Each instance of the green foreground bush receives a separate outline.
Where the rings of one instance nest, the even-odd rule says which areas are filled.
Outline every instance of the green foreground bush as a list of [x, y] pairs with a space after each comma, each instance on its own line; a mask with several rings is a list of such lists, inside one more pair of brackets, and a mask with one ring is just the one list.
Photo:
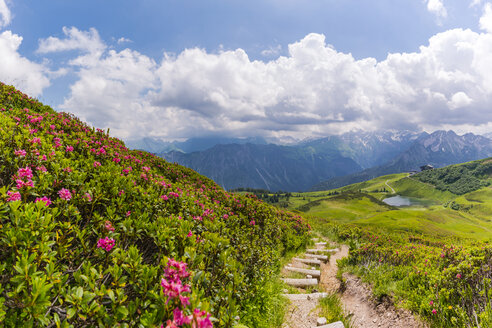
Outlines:
[[148, 327], [164, 325], [190, 327], [189, 319], [201, 327], [208, 327], [207, 320], [213, 321], [215, 327], [232, 327], [238, 315], [247, 323], [270, 305], [264, 294], [269, 278], [277, 271], [280, 257], [289, 250], [297, 249], [306, 244], [309, 226], [300, 217], [264, 204], [253, 196], [240, 196], [227, 193], [210, 180], [193, 171], [144, 152], [128, 150], [121, 141], [111, 137], [104, 131], [91, 128], [69, 114], [56, 112], [9, 86], [0, 83], [0, 321], [6, 327], [48, 326], [53, 327]]

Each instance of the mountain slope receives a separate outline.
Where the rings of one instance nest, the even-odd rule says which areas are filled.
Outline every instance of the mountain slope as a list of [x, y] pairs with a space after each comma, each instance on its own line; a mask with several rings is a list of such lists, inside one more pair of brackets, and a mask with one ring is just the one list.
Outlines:
[[346, 185], [371, 179], [383, 175], [418, 170], [421, 165], [430, 164], [436, 167], [440, 167], [479, 159], [492, 156], [492, 140], [487, 138], [469, 133], [461, 136], [458, 135], [452, 131], [437, 131], [431, 134], [425, 133], [419, 136], [407, 150], [397, 156], [386, 164], [346, 176], [334, 178], [316, 185], [311, 188], [311, 190], [326, 190], [340, 187]]
[[307, 242], [309, 226], [299, 217], [267, 205], [250, 196], [228, 194], [211, 180], [187, 168], [166, 161], [146, 152], [128, 150], [122, 141], [111, 137], [103, 130], [91, 128], [70, 114], [57, 112], [9, 86], [0, 83], [0, 321], [4, 327], [117, 327], [154, 327], [183, 316], [192, 318], [194, 325], [206, 328], [212, 327], [210, 315], [216, 318], [215, 327], [229, 327], [237, 323], [236, 315], [241, 317], [241, 323], [253, 326], [265, 307], [267, 278], [278, 270], [279, 257], [283, 252], [301, 247]]
[[299, 145], [303, 147], [312, 147], [318, 153], [322, 154], [331, 151], [339, 151], [341, 155], [352, 159], [364, 169], [382, 165], [408, 149], [421, 134], [406, 131], [400, 132], [385, 131], [381, 132], [372, 132], [356, 131], [346, 133], [339, 136], [330, 136], [325, 138], [309, 141]]
[[294, 191], [305, 190], [314, 184], [327, 178], [352, 173], [361, 169], [352, 159], [343, 157], [336, 150], [328, 154], [319, 154], [309, 149], [288, 146], [244, 144], [246, 145], [229, 144], [231, 145], [218, 145], [206, 151], [187, 154], [176, 152], [161, 154], [166, 159], [191, 168], [215, 181], [226, 189], [230, 189], [242, 187], [259, 188], [275, 191], [281, 190], [286, 191]]

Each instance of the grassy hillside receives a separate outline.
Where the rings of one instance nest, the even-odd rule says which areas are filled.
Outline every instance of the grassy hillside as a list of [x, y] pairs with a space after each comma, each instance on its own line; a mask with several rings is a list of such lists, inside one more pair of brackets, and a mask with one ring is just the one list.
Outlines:
[[[328, 191], [292, 194], [289, 201], [289, 208], [300, 212], [310, 219], [313, 228], [332, 238], [350, 244], [351, 250], [349, 258], [341, 263], [342, 270], [357, 274], [372, 285], [375, 296], [382, 299], [389, 296], [400, 306], [408, 308], [424, 317], [432, 327], [492, 327], [492, 270], [492, 190], [489, 186], [490, 160], [482, 160], [413, 175], [399, 174], [384, 176], [364, 182]], [[417, 198], [425, 204], [405, 207], [391, 207], [380, 201], [395, 194]]]
[[267, 205], [253, 197], [229, 194], [208, 179], [193, 171], [144, 152], [128, 150], [120, 140], [110, 137], [107, 132], [90, 127], [69, 114], [58, 113], [9, 86], [0, 83], [0, 265], [0, 322], [6, 327], [56, 326], [61, 327], [148, 327], [174, 323], [178, 326], [231, 327], [239, 314], [242, 323], [261, 327], [269, 319], [262, 314], [272, 312], [267, 281], [278, 269], [279, 259], [286, 251], [302, 247], [306, 243], [308, 227], [302, 218]]

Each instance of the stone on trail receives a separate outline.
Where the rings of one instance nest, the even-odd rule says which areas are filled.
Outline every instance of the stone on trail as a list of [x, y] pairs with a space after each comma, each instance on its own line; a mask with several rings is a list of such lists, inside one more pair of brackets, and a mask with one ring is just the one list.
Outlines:
[[317, 326], [322, 326], [327, 324], [327, 319], [325, 317], [321, 317], [317, 319]]

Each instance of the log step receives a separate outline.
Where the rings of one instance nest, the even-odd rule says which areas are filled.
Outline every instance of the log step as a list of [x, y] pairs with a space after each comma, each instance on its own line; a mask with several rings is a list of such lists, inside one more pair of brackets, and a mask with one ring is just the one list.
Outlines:
[[305, 256], [309, 258], [315, 258], [313, 259], [323, 260], [325, 263], [328, 259], [328, 256], [326, 255], [310, 254], [306, 253]]
[[291, 271], [300, 273], [313, 276], [314, 277], [320, 277], [320, 270], [312, 270], [299, 268], [293, 267], [285, 267], [285, 269]]
[[298, 287], [318, 286], [318, 280], [316, 279], [298, 279], [282, 278], [282, 281], [291, 286]]
[[314, 244], [317, 246], [325, 246], [328, 244], [325, 242], [318, 242]]
[[326, 325], [314, 327], [312, 328], [345, 328], [343, 322], [339, 321], [332, 323]]
[[306, 252], [309, 253], [313, 253], [330, 252], [336, 252], [338, 251], [337, 247], [336, 249], [307, 249]]
[[297, 258], [293, 258], [293, 261], [297, 261], [303, 263], [317, 265], [321, 265], [321, 261], [316, 259], [307, 259]]
[[281, 295], [291, 300], [295, 301], [298, 300], [309, 300], [321, 298], [325, 297], [329, 294], [325, 293], [312, 293], [310, 294], [283, 294]]

